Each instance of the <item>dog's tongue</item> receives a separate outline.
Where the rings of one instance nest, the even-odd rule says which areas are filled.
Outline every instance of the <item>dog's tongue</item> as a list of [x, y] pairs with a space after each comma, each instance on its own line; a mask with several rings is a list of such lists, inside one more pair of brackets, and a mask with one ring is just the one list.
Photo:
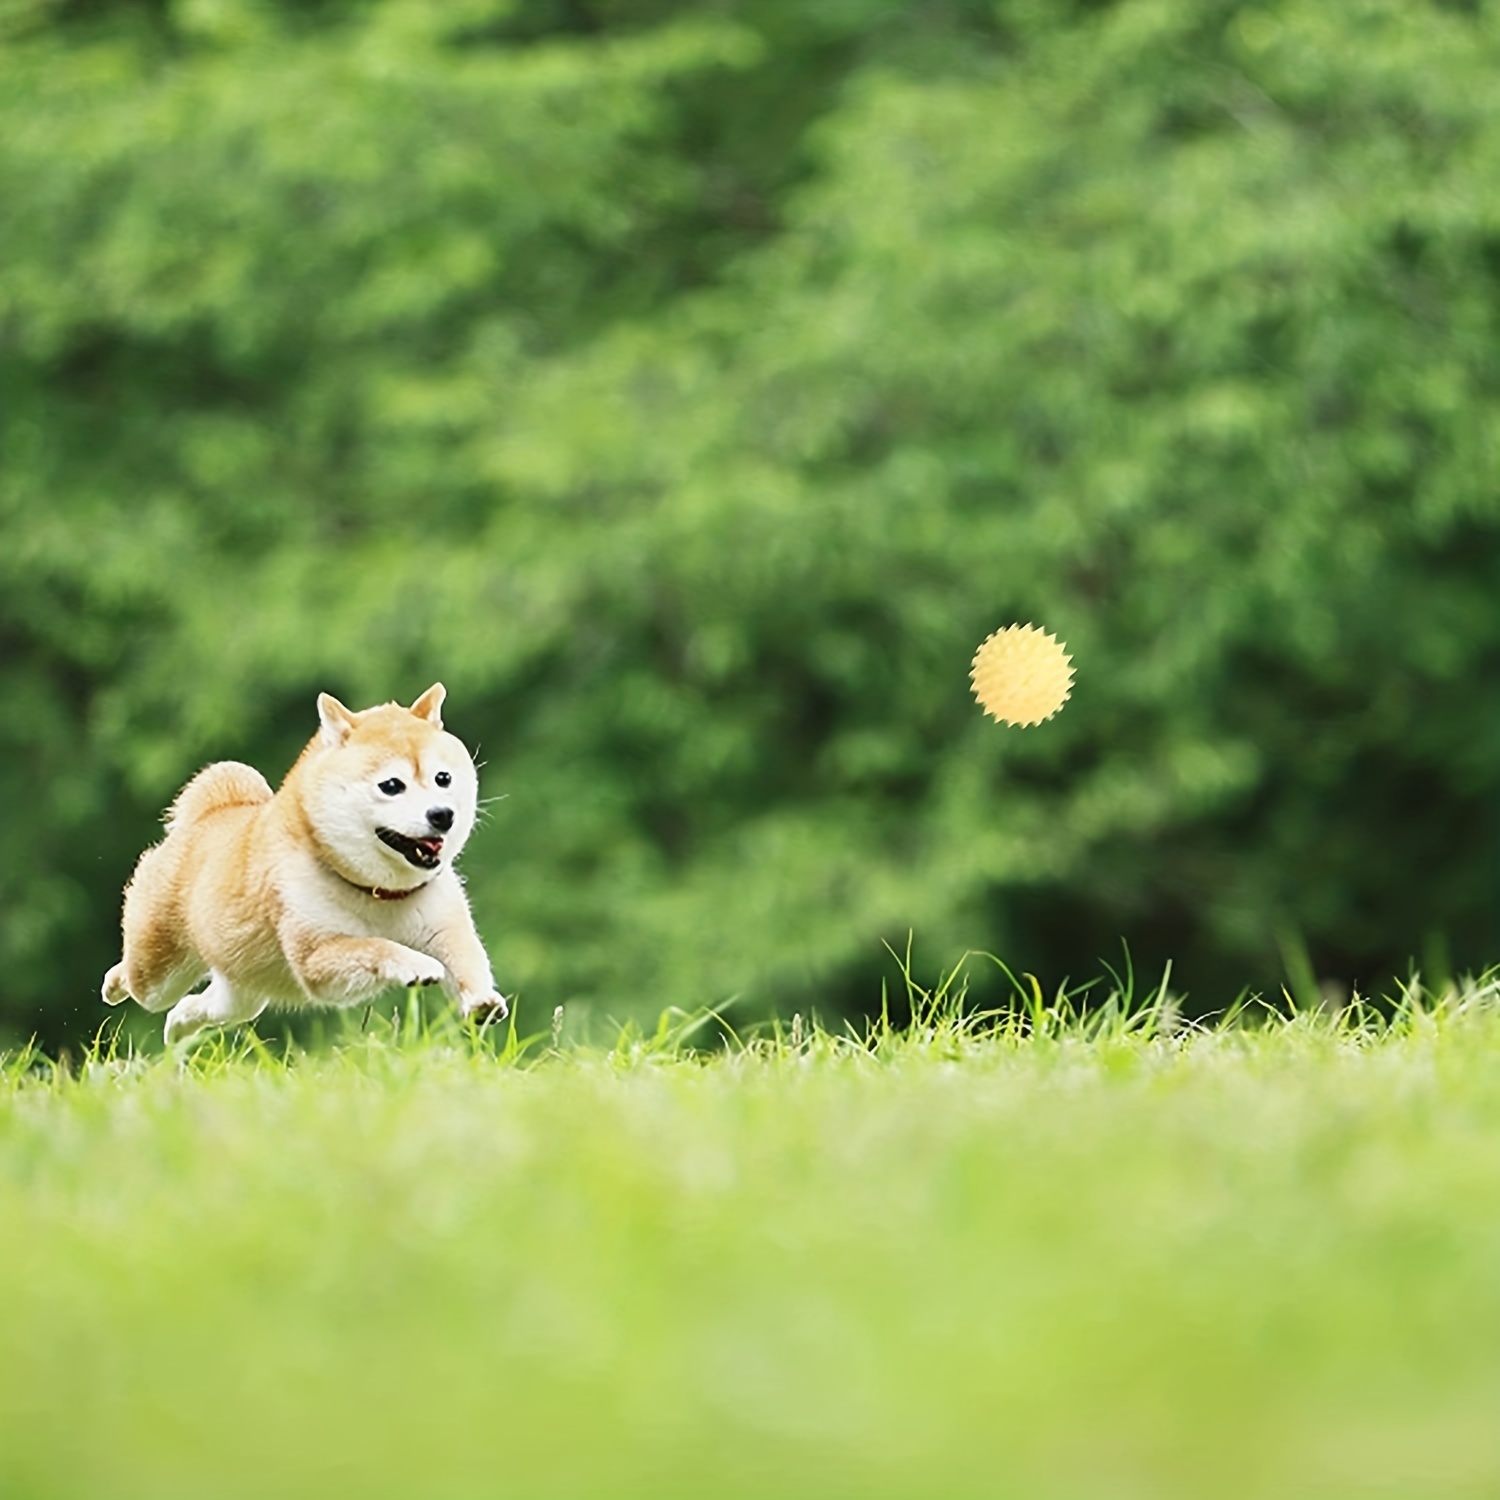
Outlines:
[[414, 843], [432, 857], [437, 858], [440, 854], [443, 842], [440, 837], [429, 837], [414, 840]]

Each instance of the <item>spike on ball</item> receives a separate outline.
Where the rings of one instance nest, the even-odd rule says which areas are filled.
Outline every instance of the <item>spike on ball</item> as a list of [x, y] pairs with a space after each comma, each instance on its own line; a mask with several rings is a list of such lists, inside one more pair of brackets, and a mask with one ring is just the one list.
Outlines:
[[1070, 696], [1074, 676], [1071, 660], [1062, 643], [1038, 626], [1015, 624], [993, 632], [975, 652], [970, 673], [973, 692], [986, 713], [998, 721], [1019, 727], [1042, 723], [1057, 713]]

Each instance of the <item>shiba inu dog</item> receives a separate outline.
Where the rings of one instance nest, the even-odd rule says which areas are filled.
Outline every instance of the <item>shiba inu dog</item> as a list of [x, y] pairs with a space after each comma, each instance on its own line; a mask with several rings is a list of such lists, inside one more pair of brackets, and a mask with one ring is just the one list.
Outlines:
[[142, 854], [123, 897], [123, 956], [103, 980], [102, 996], [109, 1005], [133, 998], [148, 1011], [168, 1011], [164, 1035], [171, 1044], [208, 1027], [249, 1021], [268, 1006], [352, 1005], [393, 986], [442, 985], [466, 1016], [506, 1015], [453, 862], [471, 832], [477, 809], [477, 771], [464, 745], [441, 727], [445, 688], [437, 683], [407, 708], [391, 703], [354, 713], [326, 692], [317, 699], [320, 727], [275, 793], [255, 769], [233, 761], [211, 764], [186, 784], [167, 814], [165, 839]]

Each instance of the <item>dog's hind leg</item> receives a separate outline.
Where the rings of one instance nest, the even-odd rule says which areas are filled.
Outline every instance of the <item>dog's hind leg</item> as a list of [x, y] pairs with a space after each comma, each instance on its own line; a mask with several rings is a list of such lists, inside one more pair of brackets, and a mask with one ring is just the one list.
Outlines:
[[170, 1009], [204, 977], [204, 967], [192, 954], [178, 953], [176, 966], [142, 964], [128, 953], [107, 972], [101, 988], [101, 996], [107, 1004], [117, 1005], [132, 997], [145, 1011], [156, 1012]]
[[102, 999], [113, 1006], [133, 997], [146, 1011], [168, 1010], [205, 977], [208, 969], [190, 945], [179, 914], [176, 892], [180, 861], [170, 840], [143, 853], [125, 891], [122, 918], [122, 960], [111, 968], [102, 983]]
[[117, 963], [107, 972], [101, 988], [101, 994], [105, 1004], [118, 1005], [131, 998], [130, 991], [124, 977], [125, 965], [122, 961]]
[[196, 953], [180, 939], [169, 923], [153, 919], [155, 914], [136, 911], [127, 906], [123, 957], [106, 974], [101, 991], [105, 1003], [116, 1005], [131, 997], [146, 1010], [155, 1012], [169, 1009], [203, 979], [207, 968]]
[[170, 1045], [187, 1039], [203, 1029], [251, 1021], [265, 1009], [267, 1000], [235, 991], [221, 973], [213, 972], [208, 985], [201, 991], [183, 998], [174, 1005], [167, 1017], [164, 1030], [165, 1041]]

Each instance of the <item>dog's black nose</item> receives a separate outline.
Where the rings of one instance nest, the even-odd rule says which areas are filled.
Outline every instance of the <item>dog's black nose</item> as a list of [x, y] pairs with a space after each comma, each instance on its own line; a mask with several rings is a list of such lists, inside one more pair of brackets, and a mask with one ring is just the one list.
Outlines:
[[429, 824], [433, 829], [439, 832], [446, 832], [450, 830], [454, 821], [454, 810], [449, 807], [436, 807], [429, 809], [426, 816]]

